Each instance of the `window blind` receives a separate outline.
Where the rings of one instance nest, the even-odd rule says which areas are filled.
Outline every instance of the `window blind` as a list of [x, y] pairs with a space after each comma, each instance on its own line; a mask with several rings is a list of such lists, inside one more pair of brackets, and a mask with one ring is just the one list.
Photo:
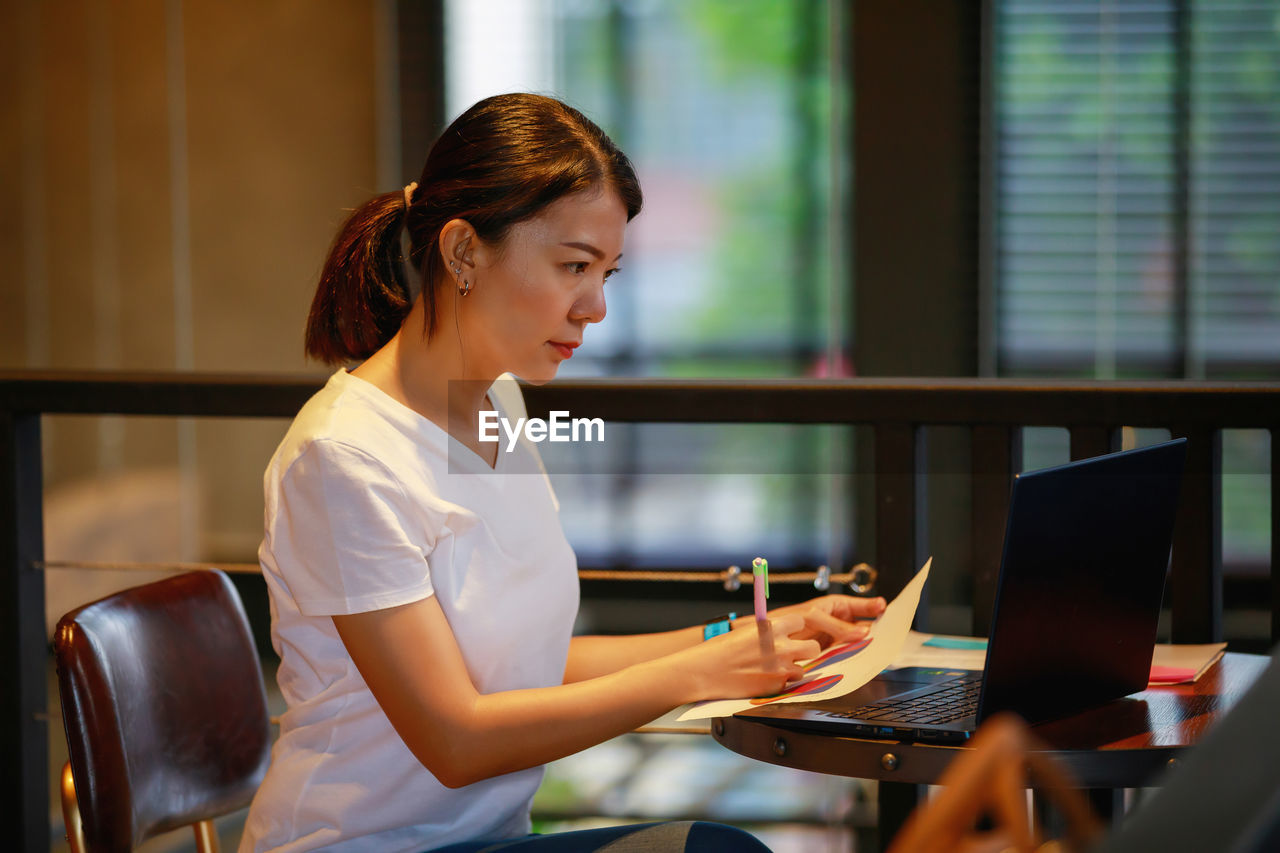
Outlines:
[[1190, 131], [1190, 374], [1275, 375], [1280, 359], [1280, 1], [1233, 2], [1198, 0], [1191, 6]]
[[1001, 372], [1087, 375], [1102, 378], [1138, 375], [1189, 376], [1280, 372], [1280, 2], [1130, 1], [1099, 3], [1002, 0], [995, 5], [993, 102], [996, 113], [995, 257], [998, 367]]

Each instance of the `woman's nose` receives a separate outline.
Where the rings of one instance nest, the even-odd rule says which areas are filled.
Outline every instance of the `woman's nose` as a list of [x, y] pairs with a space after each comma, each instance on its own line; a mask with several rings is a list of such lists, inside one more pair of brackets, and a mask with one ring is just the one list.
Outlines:
[[573, 318], [584, 320], [590, 323], [598, 323], [603, 320], [607, 311], [603, 280], [591, 285], [588, 291], [581, 296], [575, 303], [573, 307]]

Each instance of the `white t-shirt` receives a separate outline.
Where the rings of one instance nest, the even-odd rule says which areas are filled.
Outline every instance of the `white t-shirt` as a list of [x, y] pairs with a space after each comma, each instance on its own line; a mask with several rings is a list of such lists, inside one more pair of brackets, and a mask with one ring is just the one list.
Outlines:
[[[348, 655], [329, 616], [389, 608], [435, 595], [452, 629], [475, 687], [482, 693], [561, 684], [578, 600], [576, 560], [560, 526], [557, 504], [534, 446], [523, 438], [511, 453], [500, 442], [495, 469], [432, 422], [342, 369], [301, 410], [265, 472], [265, 535], [259, 556], [270, 594], [273, 644], [281, 659], [277, 681], [288, 704], [268, 773], [251, 806], [240, 850], [418, 851], [474, 837], [515, 837], [529, 832], [529, 803], [543, 776], [541, 767], [515, 772], [457, 789], [444, 788], [415, 758], [392, 727]], [[507, 419], [525, 416], [517, 383], [505, 376], [490, 388], [490, 399]], [[431, 668], [430, 650], [422, 650], [422, 667]]]

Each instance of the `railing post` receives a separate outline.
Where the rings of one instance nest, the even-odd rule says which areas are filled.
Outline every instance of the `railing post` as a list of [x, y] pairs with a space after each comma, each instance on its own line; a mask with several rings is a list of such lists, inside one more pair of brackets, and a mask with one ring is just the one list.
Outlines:
[[990, 630], [1010, 497], [1012, 478], [1021, 468], [1021, 428], [1001, 425], [979, 425], [971, 429], [971, 480], [972, 508], [971, 567], [973, 583], [972, 633], [984, 637]]
[[0, 630], [5, 638], [0, 643], [0, 677], [6, 688], [0, 691], [0, 767], [5, 768], [0, 785], [0, 798], [8, 815], [6, 833], [17, 850], [29, 851], [50, 849], [48, 753], [48, 726], [46, 672], [49, 652], [46, 638], [44, 575], [33, 566], [43, 560], [41, 444], [39, 415], [0, 411], [0, 584]]
[[916, 473], [919, 466], [917, 428], [910, 424], [877, 424], [875, 428], [875, 460], [876, 522], [875, 561], [879, 573], [878, 592], [890, 600], [910, 581], [916, 569], [917, 512]]
[[1221, 496], [1221, 431], [1210, 428], [1175, 428], [1171, 430], [1174, 437], [1188, 437], [1186, 462], [1173, 541], [1171, 569], [1171, 638], [1173, 643], [1208, 643], [1221, 641], [1223, 608], [1221, 542], [1222, 513]]
[[1272, 428], [1270, 433], [1270, 551], [1271, 617], [1271, 644], [1280, 643], [1280, 428]]
[[[920, 429], [914, 425], [903, 423], [883, 423], [875, 425], [875, 562], [879, 571], [878, 592], [891, 601], [910, 580], [916, 569], [916, 537], [922, 533], [918, 524], [917, 474], [923, 459], [920, 450]], [[921, 800], [923, 785], [881, 781], [878, 788], [878, 825], [881, 848], [885, 848]]]
[[1117, 431], [1109, 427], [1083, 426], [1074, 426], [1069, 428], [1070, 440], [1070, 456], [1072, 460], [1079, 460], [1107, 454], [1118, 449]]

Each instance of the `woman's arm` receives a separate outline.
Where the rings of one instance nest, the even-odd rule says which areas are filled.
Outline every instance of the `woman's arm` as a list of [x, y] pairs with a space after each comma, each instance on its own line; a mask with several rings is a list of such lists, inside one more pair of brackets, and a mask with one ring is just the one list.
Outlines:
[[631, 730], [684, 703], [703, 699], [760, 695], [776, 691], [802, 671], [793, 662], [817, 655], [820, 645], [814, 640], [797, 640], [788, 636], [803, 629], [803, 619], [795, 613], [773, 619], [778, 667], [763, 667], [755, 632], [738, 631], [594, 678], [562, 686], [480, 694], [472, 684], [451, 629], [434, 596], [416, 602], [380, 611], [332, 617], [345, 646], [390, 721], [412, 752], [445, 786], [458, 787], [498, 775], [546, 763]]
[[[697, 626], [661, 633], [615, 636], [580, 636], [572, 638], [564, 680], [566, 684], [608, 674], [632, 665], [677, 652], [702, 642], [702, 626]], [[804, 628], [797, 636], [802, 639], [817, 638], [823, 648], [834, 642], [850, 642], [866, 637], [870, 623], [866, 621], [880, 615], [886, 606], [883, 598], [868, 599], [842, 595], [828, 595], [797, 604], [781, 607], [770, 611], [771, 617], [798, 613], [804, 620]], [[734, 620], [731, 631], [754, 630], [754, 616], [748, 615]]]
[[604, 636], [598, 635], [573, 637], [570, 644], [564, 679], [566, 684], [598, 677], [691, 647], [702, 641], [702, 628], [698, 626], [666, 632], [637, 635]]

